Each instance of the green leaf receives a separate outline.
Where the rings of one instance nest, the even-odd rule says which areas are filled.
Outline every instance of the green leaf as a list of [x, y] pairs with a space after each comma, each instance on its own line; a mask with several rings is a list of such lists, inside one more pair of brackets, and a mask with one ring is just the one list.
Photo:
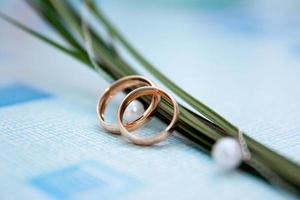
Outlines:
[[74, 48], [83, 53], [85, 52], [83, 48], [79, 42], [75, 39], [70, 31], [60, 19], [58, 15], [53, 9], [53, 8], [47, 1], [43, 1], [41, 2], [37, 0], [26, 0], [31, 7], [36, 10], [38, 14], [42, 17], [42, 19], [46, 22], [53, 28], [54, 28], [57, 33]]
[[88, 60], [86, 56], [84, 56], [78, 52], [71, 50], [63, 46], [51, 39], [27, 27], [10, 17], [0, 12], [0, 18], [16, 26], [26, 32], [32, 35], [46, 43], [55, 48], [79, 60], [84, 63], [88, 63]]

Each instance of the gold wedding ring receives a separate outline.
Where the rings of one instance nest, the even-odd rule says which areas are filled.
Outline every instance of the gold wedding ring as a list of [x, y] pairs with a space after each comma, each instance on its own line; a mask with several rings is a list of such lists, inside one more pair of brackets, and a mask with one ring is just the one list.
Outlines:
[[[123, 136], [135, 144], [140, 145], [149, 146], [147, 145], [152, 145], [166, 139], [172, 132], [172, 129], [176, 122], [178, 118], [179, 112], [179, 108], [177, 103], [173, 97], [163, 90], [159, 88], [151, 86], [145, 86], [136, 89], [132, 91], [124, 98], [119, 107], [118, 114], [118, 123], [121, 134]], [[134, 134], [130, 132], [130, 131], [123, 123], [123, 117], [125, 110], [130, 103], [136, 99], [140, 97], [145, 95], [160, 96], [167, 100], [169, 103], [173, 105], [173, 116], [171, 121], [169, 125], [162, 131], [160, 133], [153, 136], [147, 137], [142, 137]], [[142, 120], [140, 123], [144, 123]]]
[[[120, 79], [115, 82], [109, 87], [108, 87], [100, 97], [97, 107], [97, 112], [100, 123], [101, 124], [103, 128], [112, 133], [116, 134], [120, 134], [120, 130], [118, 125], [106, 122], [105, 121], [104, 112], [107, 105], [112, 98], [114, 96], [119, 92], [131, 87], [150, 86], [156, 86], [153, 82], [146, 78], [142, 76], [137, 75], [133, 75], [131, 76], [127, 76]], [[127, 130], [131, 130], [131, 131], [136, 129], [143, 125], [153, 112], [157, 106], [160, 100], [160, 96], [158, 95], [153, 95], [152, 98], [151, 102], [149, 106], [142, 116], [141, 116], [137, 119], [131, 122], [129, 122], [124, 125], [123, 125]]]

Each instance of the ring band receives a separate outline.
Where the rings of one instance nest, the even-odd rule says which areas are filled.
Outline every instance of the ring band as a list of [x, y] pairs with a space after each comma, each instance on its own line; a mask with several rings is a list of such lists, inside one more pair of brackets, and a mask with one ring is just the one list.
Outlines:
[[[118, 122], [120, 131], [123, 136], [135, 144], [147, 146], [152, 145], [161, 141], [167, 138], [172, 133], [172, 129], [176, 122], [178, 118], [179, 112], [179, 108], [177, 103], [173, 97], [163, 90], [156, 87], [150, 86], [146, 86], [135, 89], [131, 92], [124, 98], [119, 107], [118, 114]], [[146, 95], [153, 95], [153, 97], [158, 96], [160, 96], [166, 99], [169, 103], [173, 104], [173, 115], [172, 119], [170, 123], [166, 128], [166, 129], [161, 132], [160, 133], [153, 136], [147, 137], [141, 137], [130, 132], [131, 131], [125, 127], [127, 126], [123, 124], [123, 120], [124, 112], [127, 107], [131, 102], [140, 97]]]
[[[100, 97], [97, 107], [97, 113], [100, 123], [104, 129], [111, 132], [115, 134], [120, 134], [120, 130], [118, 125], [106, 122], [105, 123], [104, 116], [104, 112], [107, 105], [114, 95], [115, 95], [119, 92], [122, 91], [127, 88], [139, 86], [156, 86], [153, 82], [146, 78], [142, 76], [137, 75], [133, 75], [131, 76], [127, 76], [120, 79], [115, 82], [109, 87], [108, 87]], [[124, 126], [129, 130], [134, 130], [141, 126], [148, 118], [156, 108], [160, 100], [160, 96], [156, 95], [153, 95], [152, 98], [151, 102], [149, 106], [142, 116], [135, 120], [131, 122], [126, 123]]]

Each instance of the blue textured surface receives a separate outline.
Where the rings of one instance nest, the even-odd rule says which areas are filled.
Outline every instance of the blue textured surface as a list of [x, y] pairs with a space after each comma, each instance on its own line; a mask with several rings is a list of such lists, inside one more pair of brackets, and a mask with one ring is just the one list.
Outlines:
[[0, 59], [4, 59], [6, 56], [5, 51], [4, 53], [1, 49], [0, 52]]
[[114, 169], [108, 166], [99, 163], [94, 161], [84, 161], [86, 162], [81, 162], [74, 165], [32, 178], [30, 181], [33, 185], [44, 192], [48, 195], [53, 197], [57, 199], [76, 199], [86, 195], [90, 198], [88, 199], [92, 198], [91, 193], [95, 196], [100, 199], [105, 198], [105, 199], [115, 197], [121, 194], [123, 194], [137, 188], [140, 183], [137, 179], [133, 178]]
[[50, 94], [22, 84], [14, 84], [0, 88], [0, 107], [12, 105], [31, 101], [50, 97]]

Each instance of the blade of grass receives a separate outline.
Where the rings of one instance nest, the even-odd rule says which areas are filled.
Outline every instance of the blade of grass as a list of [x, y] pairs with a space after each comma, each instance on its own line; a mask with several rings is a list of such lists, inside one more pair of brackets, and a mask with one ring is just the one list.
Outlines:
[[[98, 43], [97, 42], [98, 40], [103, 41], [103, 40], [95, 38], [95, 34], [93, 34], [92, 43], [93, 48], [94, 48], [96, 53], [100, 55], [101, 61], [103, 61], [108, 65], [121, 73], [121, 74], [124, 73], [128, 75], [135, 74], [135, 72], [130, 68], [124, 68], [122, 63], [117, 59], [115, 59], [105, 43], [104, 42]], [[71, 28], [81, 37], [83, 37], [83, 34], [81, 28], [81, 24], [80, 17], [76, 15], [78, 13], [74, 12], [70, 4], [69, 5], [67, 1], [62, 1], [50, 0], [50, 1], [56, 10]]]
[[[81, 62], [91, 68], [92, 68], [88, 57], [87, 54], [83, 54], [79, 52], [72, 50], [69, 49], [63, 46], [55, 41], [44, 35], [24, 25], [10, 17], [5, 14], [1, 12], [0, 13], [0, 18], [1, 18], [5, 21], [12, 24], [31, 35], [51, 46], [67, 54]], [[99, 64], [100, 65], [102, 70], [106, 75], [115, 79], [115, 77], [120, 77], [123, 76], [119, 74], [112, 69], [108, 69], [105, 65]]]
[[54, 28], [57, 33], [75, 49], [76, 49], [80, 52], [84, 53], [85, 52], [83, 48], [79, 42], [75, 39], [68, 29], [63, 23], [60, 19], [56, 12], [53, 11], [53, 7], [45, 1], [39, 2], [41, 1], [31, 0], [26, 0], [26, 1], [32, 8], [36, 10], [40, 17], [46, 22], [53, 28]]
[[32, 35], [46, 43], [53, 47], [54, 47], [67, 54], [78, 59], [79, 60], [84, 63], [88, 63], [89, 62], [86, 56], [84, 56], [80, 53], [76, 51], [71, 50], [63, 46], [51, 39], [27, 27], [10, 17], [5, 14], [0, 12], [0, 18], [16, 26], [26, 32]]

